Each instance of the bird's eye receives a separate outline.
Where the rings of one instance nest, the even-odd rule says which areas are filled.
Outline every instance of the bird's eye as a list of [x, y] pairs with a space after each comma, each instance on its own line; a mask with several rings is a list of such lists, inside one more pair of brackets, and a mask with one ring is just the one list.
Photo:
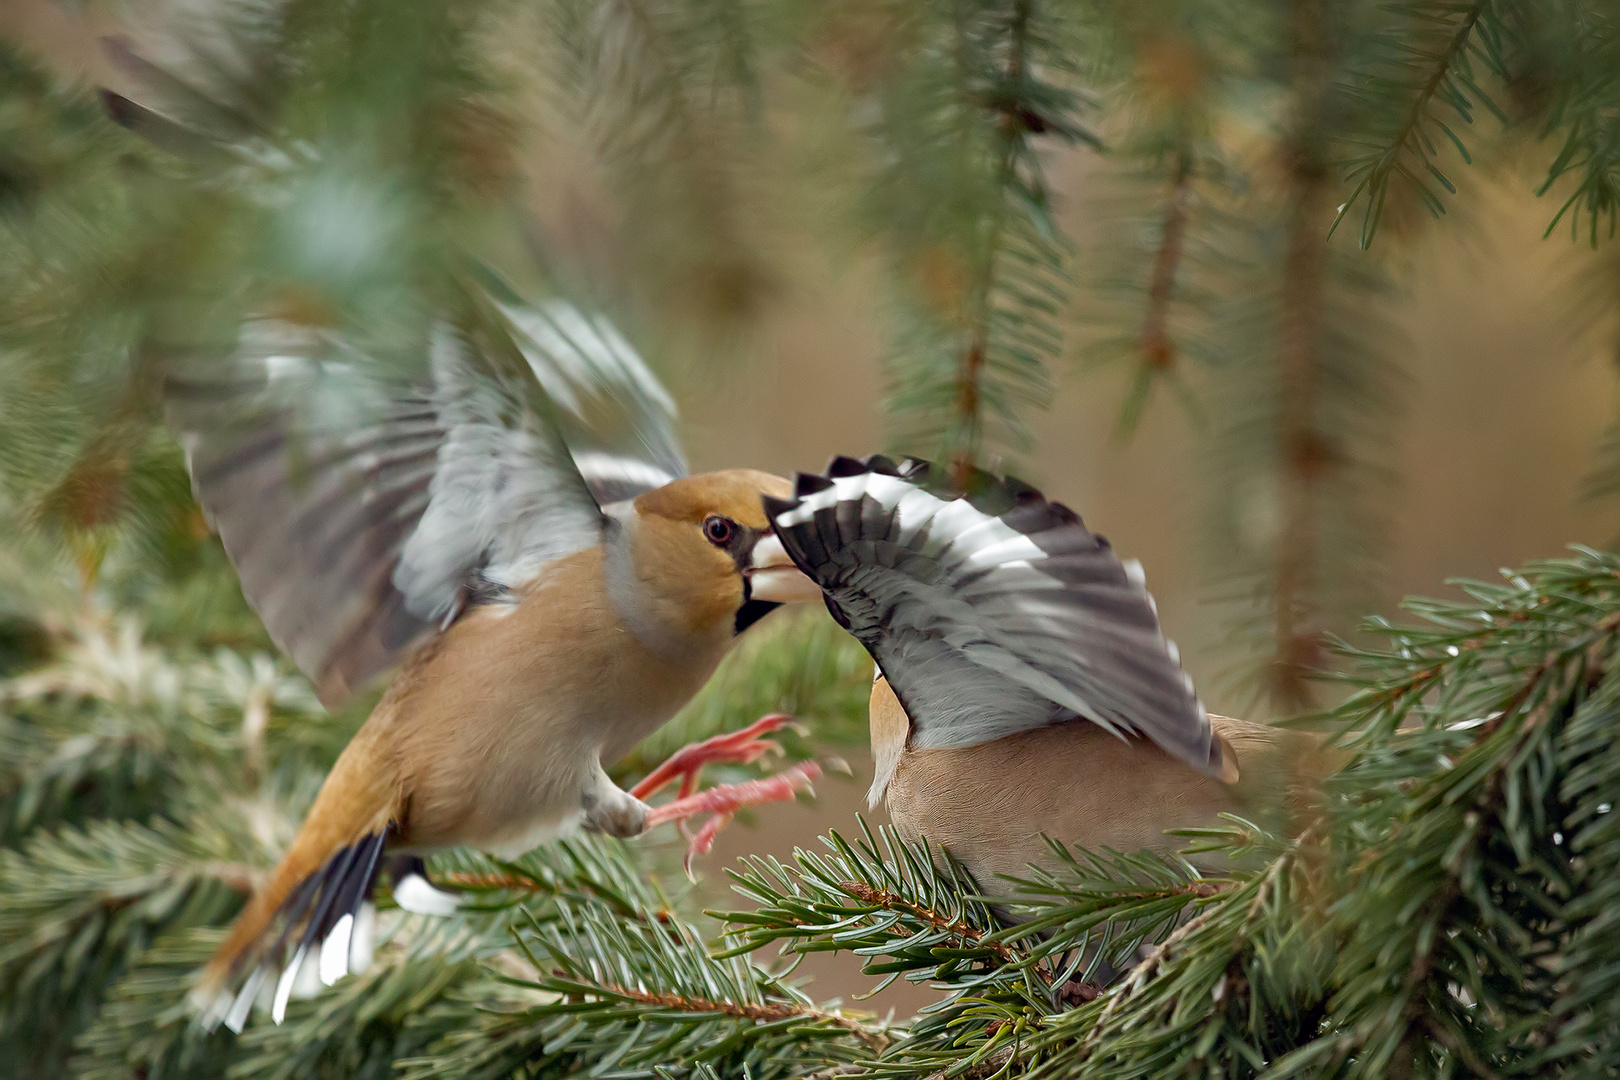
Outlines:
[[709, 516], [703, 523], [704, 534], [709, 541], [718, 546], [723, 546], [729, 542], [735, 534], [736, 526], [734, 522], [724, 517], [718, 516]]

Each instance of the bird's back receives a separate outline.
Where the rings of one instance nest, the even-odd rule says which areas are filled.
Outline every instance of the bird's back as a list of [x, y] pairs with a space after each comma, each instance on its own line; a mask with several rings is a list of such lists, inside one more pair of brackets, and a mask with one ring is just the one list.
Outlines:
[[[1242, 776], [1230, 786], [1186, 765], [1145, 739], [1123, 740], [1087, 723], [1067, 723], [1017, 734], [970, 747], [907, 751], [901, 757], [887, 791], [887, 808], [899, 832], [913, 839], [924, 834], [966, 865], [986, 891], [997, 892], [997, 875], [1026, 876], [1030, 863], [1049, 863], [1052, 857], [1044, 836], [1089, 849], [1151, 850], [1170, 855], [1188, 842], [1165, 831], [1218, 824], [1223, 811], [1279, 825], [1295, 805], [1302, 774], [1315, 774], [1308, 762], [1315, 740], [1307, 735], [1223, 717], [1211, 717], [1215, 731], [1236, 749]], [[1219, 859], [1192, 860], [1203, 869], [1219, 870]]]

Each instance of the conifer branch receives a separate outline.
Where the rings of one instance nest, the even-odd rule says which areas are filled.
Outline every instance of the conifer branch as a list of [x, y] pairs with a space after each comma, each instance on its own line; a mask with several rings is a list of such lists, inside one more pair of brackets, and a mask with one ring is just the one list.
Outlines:
[[[1426, 129], [1435, 125], [1467, 163], [1471, 158], [1465, 145], [1451, 127], [1432, 113], [1437, 95], [1466, 123], [1472, 123], [1475, 101], [1495, 110], [1495, 106], [1476, 84], [1467, 62], [1470, 54], [1484, 56], [1491, 74], [1500, 78], [1506, 74], [1499, 52], [1492, 48], [1480, 49], [1473, 47], [1482, 20], [1497, 18], [1497, 0], [1475, 0], [1465, 7], [1433, 11], [1413, 4], [1398, 24], [1403, 32], [1400, 44], [1391, 46], [1385, 63], [1392, 73], [1356, 72], [1344, 89], [1366, 100], [1379, 93], [1410, 95], [1404, 114], [1377, 150], [1351, 164], [1346, 176], [1357, 184], [1339, 208], [1329, 234], [1359, 200], [1365, 199], [1359, 242], [1364, 249], [1370, 246], [1384, 208], [1389, 182], [1397, 175], [1410, 183], [1430, 212], [1439, 217], [1445, 206], [1428, 185], [1431, 178], [1453, 195], [1456, 188], [1432, 160], [1437, 147]], [[1428, 50], [1412, 41], [1435, 38], [1439, 38]], [[1413, 160], [1428, 177], [1420, 176], [1408, 160]]]
[[[992, 314], [1008, 206], [1006, 193], [993, 202], [982, 240], [982, 263], [974, 272], [975, 285], [968, 316], [972, 331], [959, 363], [955, 392], [954, 447], [948, 459], [956, 487], [966, 491], [972, 469], [979, 464], [983, 434], [983, 392], [981, 383], [990, 342]], [[996, 127], [995, 188], [1004, 193], [1016, 182], [1019, 157], [1026, 151], [1025, 141], [1031, 128], [1040, 124], [1017, 101], [1028, 63], [1028, 34], [1032, 0], [1014, 0], [1007, 32], [1007, 67], [1005, 78], [1013, 102], [991, 102], [1000, 112]]]
[[[648, 0], [613, 0], [609, 3], [569, 2], [552, 7], [552, 38], [565, 51], [568, 70], [556, 87], [579, 110], [606, 163], [614, 167], [610, 177], [633, 227], [642, 231], [637, 272], [653, 271], [651, 284], [682, 317], [696, 315], [700, 330], [711, 335], [752, 317], [768, 284], [765, 268], [750, 249], [739, 210], [741, 196], [734, 166], [738, 94], [749, 93], [753, 57], [730, 36], [717, 43], [709, 31], [733, 28], [697, 4], [659, 4]], [[733, 13], [740, 22], [749, 15], [740, 8]]]
[[965, 944], [972, 946], [983, 945], [1005, 964], [1015, 964], [1019, 959], [1006, 944], [998, 940], [986, 940], [985, 933], [960, 920], [952, 920], [947, 916], [909, 900], [887, 889], [875, 889], [859, 881], [845, 881], [840, 884], [850, 895], [865, 903], [895, 911], [904, 912], [927, 924], [958, 938]]
[[1194, 174], [1191, 150], [1184, 140], [1177, 145], [1171, 173], [1169, 194], [1165, 200], [1159, 230], [1159, 242], [1154, 252], [1138, 346], [1141, 362], [1154, 371], [1161, 372], [1171, 369], [1177, 358], [1177, 351], [1169, 326], [1170, 307], [1186, 240]]
[[1076, 90], [1055, 80], [1072, 67], [1052, 46], [1051, 33], [1065, 16], [1033, 0], [980, 0], [948, 9], [918, 28], [913, 76], [931, 99], [887, 118], [880, 151], [894, 160], [885, 170], [885, 184], [933, 185], [941, 208], [917, 215], [911, 186], [885, 222], [896, 256], [922, 287], [904, 296], [907, 338], [890, 365], [894, 386], [889, 406], [904, 422], [897, 439], [903, 445], [932, 444], [958, 483], [996, 440], [1020, 449], [1028, 441], [1022, 413], [1045, 403], [1052, 385], [1048, 364], [1063, 350], [1058, 314], [1065, 300], [1067, 245], [1055, 223], [1035, 143], [1037, 137], [1096, 142], [1076, 120], [1081, 98]]
[[801, 1019], [838, 1027], [857, 1037], [875, 1053], [881, 1054], [892, 1042], [887, 1032], [871, 1028], [838, 1012], [792, 1002], [741, 1003], [727, 1000], [712, 1000], [703, 997], [628, 988], [604, 981], [589, 983], [570, 983], [583, 993], [593, 993], [666, 1009], [692, 1013], [712, 1013], [763, 1023], [778, 1023], [786, 1020]]
[[1320, 357], [1328, 250], [1322, 234], [1333, 199], [1320, 126], [1330, 79], [1327, 17], [1322, 0], [1290, 0], [1294, 72], [1295, 118], [1285, 151], [1291, 164], [1291, 204], [1282, 277], [1277, 346], [1280, 529], [1278, 534], [1273, 602], [1274, 627], [1269, 691], [1274, 702], [1288, 713], [1305, 709], [1311, 696], [1308, 680], [1321, 665], [1321, 628], [1316, 621], [1312, 593], [1319, 557], [1319, 503], [1324, 475], [1335, 467], [1336, 449], [1319, 427]]

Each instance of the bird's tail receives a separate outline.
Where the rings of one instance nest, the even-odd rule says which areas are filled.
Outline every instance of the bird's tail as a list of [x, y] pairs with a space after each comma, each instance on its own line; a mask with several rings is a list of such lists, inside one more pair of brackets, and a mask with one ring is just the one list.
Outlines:
[[[307, 988], [299, 983], [300, 972], [314, 972], [327, 985], [369, 959], [370, 906], [366, 904], [381, 867], [390, 830], [381, 828], [333, 849], [311, 837], [308, 823], [271, 878], [242, 911], [229, 936], [204, 970], [194, 993], [205, 1027], [223, 1022], [238, 1032], [272, 976], [279, 973], [271, 1005], [275, 1021], [280, 1022], [294, 990]], [[310, 954], [318, 951], [318, 968]]]
[[[293, 993], [305, 996], [370, 963], [372, 908], [368, 901], [380, 874], [387, 868], [395, 882], [397, 901], [418, 910], [451, 906], [422, 879], [420, 859], [383, 856], [396, 831], [398, 792], [357, 749], [358, 738], [335, 766], [293, 842], [272, 875], [241, 912], [229, 936], [201, 974], [193, 994], [203, 1025], [210, 1028], [222, 1022], [239, 1032], [255, 1002], [266, 997], [278, 1024]], [[406, 904], [413, 890], [424, 895], [414, 904]]]

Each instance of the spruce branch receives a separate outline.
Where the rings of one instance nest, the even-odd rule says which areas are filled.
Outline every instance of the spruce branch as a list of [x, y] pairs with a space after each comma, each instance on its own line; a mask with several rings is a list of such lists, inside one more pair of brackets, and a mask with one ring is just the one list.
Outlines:
[[778, 1024], [785, 1021], [806, 1020], [838, 1027], [857, 1037], [875, 1053], [882, 1053], [891, 1041], [885, 1032], [872, 1028], [840, 1013], [792, 1002], [744, 1003], [629, 988], [604, 981], [589, 983], [566, 983], [580, 994], [596, 994], [668, 1010], [701, 1014], [716, 1014], [768, 1024]]
[[1284, 712], [1302, 711], [1311, 701], [1310, 678], [1321, 665], [1320, 631], [1310, 593], [1317, 576], [1320, 484], [1324, 473], [1334, 468], [1336, 450], [1319, 426], [1323, 306], [1328, 250], [1321, 233], [1333, 198], [1320, 130], [1330, 78], [1329, 29], [1322, 0], [1290, 0], [1295, 117], [1285, 150], [1292, 165], [1290, 205], [1278, 320], [1277, 358], [1279, 466], [1279, 514], [1273, 606], [1274, 623], [1269, 693], [1276, 705]]
[[705, 3], [668, 3], [657, 0], [615, 0], [607, 4], [568, 2], [547, 7], [546, 43], [560, 55], [552, 90], [595, 143], [633, 230], [625, 244], [640, 257], [626, 284], [650, 286], [671, 313], [695, 318], [713, 338], [754, 316], [773, 283], [770, 272], [752, 249], [742, 211], [744, 189], [739, 176], [747, 117], [757, 112], [758, 41], [750, 31], [754, 13], [741, 5], [721, 14]]
[[987, 939], [985, 932], [959, 920], [953, 921], [946, 915], [909, 900], [887, 889], [875, 889], [860, 881], [844, 881], [841, 886], [854, 898], [872, 906], [905, 913], [923, 922], [960, 939], [963, 944], [970, 947], [982, 944], [1004, 964], [1014, 964], [1019, 959], [1007, 945], [999, 941]]
[[1392, 9], [1392, 21], [1370, 44], [1371, 61], [1345, 78], [1340, 90], [1375, 124], [1390, 115], [1389, 101], [1405, 99], [1406, 107], [1395, 126], [1368, 150], [1347, 162], [1346, 179], [1356, 184], [1337, 212], [1330, 234], [1360, 200], [1364, 200], [1359, 240], [1362, 249], [1370, 246], [1384, 208], [1390, 182], [1398, 177], [1410, 186], [1427, 209], [1439, 217], [1446, 206], [1430, 185], [1431, 181], [1453, 195], [1455, 187], [1433, 160], [1439, 148], [1430, 131], [1438, 131], [1467, 164], [1473, 160], [1462, 138], [1436, 111], [1444, 105], [1462, 124], [1472, 124], [1476, 105], [1503, 115], [1478, 84], [1471, 61], [1478, 59], [1489, 76], [1500, 79], [1508, 77], [1502, 47], [1504, 10], [1498, 0], [1475, 0], [1465, 5], [1410, 3]]
[[1193, 196], [1194, 165], [1190, 148], [1181, 140], [1176, 148], [1159, 230], [1159, 239], [1154, 253], [1139, 341], [1140, 361], [1149, 368], [1162, 371], [1171, 367], [1177, 356], [1169, 325], [1169, 311], [1185, 246], [1190, 204]]
[[819, 1006], [783, 979], [738, 957], [710, 957], [694, 927], [679, 918], [657, 919], [645, 904], [630, 914], [597, 899], [558, 896], [541, 909], [529, 908], [514, 932], [531, 974], [502, 976], [500, 982], [525, 994], [488, 1014], [479, 1024], [446, 1041], [435, 1056], [413, 1063], [410, 1075], [496, 1075], [522, 1061], [540, 1059], [577, 1068], [612, 1061], [619, 1067], [648, 1071], [673, 1059], [728, 1072], [744, 1062], [757, 1075], [789, 1075], [883, 1051], [889, 1037], [883, 1029], [835, 1009]]
[[[956, 381], [952, 441], [954, 449], [947, 459], [957, 486], [963, 491], [981, 452], [984, 366], [990, 343], [991, 307], [1006, 220], [1007, 203], [1004, 197], [993, 202], [982, 240], [982, 264], [974, 269], [975, 287], [968, 314], [972, 331], [959, 363]], [[996, 188], [1004, 190], [1017, 180], [1018, 160], [1035, 114], [1026, 112], [1015, 99], [999, 103], [994, 170]], [[1014, 0], [1007, 30], [1006, 84], [1014, 88], [1025, 79], [1029, 46], [1028, 36], [1031, 0]], [[1045, 128], [1038, 118], [1034, 126]]]
[[[898, 420], [897, 443], [929, 446], [960, 475], [996, 442], [1018, 449], [1028, 442], [1022, 414], [1050, 397], [1049, 361], [1063, 350], [1058, 317], [1067, 302], [1067, 243], [1057, 226], [1039, 155], [1038, 139], [1096, 143], [1078, 119], [1083, 98], [1069, 83], [1074, 65], [1054, 45], [1063, 14], [1033, 0], [984, 0], [950, 9], [922, 23], [903, 77], [884, 90], [882, 122], [872, 128], [876, 152], [887, 157], [874, 200], [895, 259], [917, 287], [901, 297], [904, 333], [889, 365], [893, 387], [888, 407]], [[919, 210], [919, 191], [937, 191], [937, 205]]]
[[1546, 111], [1540, 115], [1547, 136], [1562, 132], [1563, 139], [1536, 194], [1544, 195], [1567, 178], [1573, 178], [1572, 190], [1548, 224], [1545, 235], [1549, 236], [1568, 215], [1571, 240], [1585, 232], [1587, 241], [1595, 248], [1604, 236], [1613, 237], [1620, 203], [1620, 124], [1616, 124], [1615, 105], [1620, 99], [1620, 81], [1614, 64], [1620, 55], [1620, 28], [1613, 12], [1603, 7], [1574, 3], [1535, 9], [1535, 17], [1525, 19], [1525, 34], [1544, 52], [1535, 58], [1544, 63], [1548, 55], [1557, 55], [1556, 70], [1535, 70], [1533, 77], [1547, 79], [1549, 92], [1542, 96]]
[[0, 1047], [29, 1068], [47, 1069], [66, 1056], [75, 1035], [94, 1018], [102, 993], [139, 959], [149, 939], [174, 930], [224, 920], [241, 905], [241, 868], [220, 860], [235, 845], [202, 818], [179, 826], [161, 821], [148, 826], [100, 821], [82, 831], [72, 828], [30, 835], [18, 851], [0, 850], [0, 891], [7, 897], [0, 909]]

